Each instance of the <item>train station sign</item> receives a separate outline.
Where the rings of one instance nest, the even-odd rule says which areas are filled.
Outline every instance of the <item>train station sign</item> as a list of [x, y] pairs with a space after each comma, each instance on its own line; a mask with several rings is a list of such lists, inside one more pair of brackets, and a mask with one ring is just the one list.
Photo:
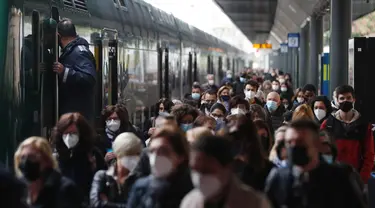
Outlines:
[[253, 48], [256, 49], [272, 49], [272, 44], [266, 43], [264, 44], [253, 44]]
[[293, 48], [297, 48], [299, 47], [300, 35], [299, 33], [288, 33], [288, 47]]
[[281, 44], [280, 45], [280, 52], [283, 53], [288, 53], [288, 44], [287, 43], [283, 43]]

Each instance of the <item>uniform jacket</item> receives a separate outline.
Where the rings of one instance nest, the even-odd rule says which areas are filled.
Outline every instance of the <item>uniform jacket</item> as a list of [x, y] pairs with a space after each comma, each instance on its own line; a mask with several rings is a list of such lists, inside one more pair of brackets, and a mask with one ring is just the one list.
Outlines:
[[94, 119], [94, 98], [96, 78], [95, 60], [93, 54], [90, 52], [88, 43], [85, 39], [78, 37], [66, 46], [62, 51], [59, 62], [65, 66], [64, 71], [59, 75], [60, 83], [59, 96], [60, 106], [60, 114], [72, 112], [80, 112], [84, 117], [90, 121]]

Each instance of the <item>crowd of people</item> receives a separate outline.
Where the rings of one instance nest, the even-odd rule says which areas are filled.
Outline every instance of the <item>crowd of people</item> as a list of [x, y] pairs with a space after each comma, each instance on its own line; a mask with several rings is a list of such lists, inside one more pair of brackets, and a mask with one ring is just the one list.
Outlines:
[[248, 69], [237, 76], [229, 70], [221, 83], [215, 83], [214, 76], [208, 75], [205, 84], [194, 83], [191, 90], [182, 101], [164, 98], [159, 100], [153, 108], [154, 114], [140, 127], [134, 127], [130, 121], [126, 106], [119, 104], [106, 107], [102, 113], [102, 128], [98, 133], [83, 115], [75, 112], [63, 114], [53, 130], [51, 138], [29, 137], [20, 144], [14, 156], [14, 167], [15, 177], [3, 170], [0, 176], [3, 201], [11, 207], [45, 207], [72, 208], [77, 207], [180, 208], [242, 208], [249, 207], [256, 208], [281, 207], [296, 208], [359, 208], [368, 207], [367, 186], [374, 164], [374, 144], [371, 126], [354, 107], [355, 99], [354, 89], [349, 85], [338, 86], [331, 100], [325, 96], [319, 96], [316, 86], [309, 84], [293, 90], [291, 76], [272, 69], [270, 73]]

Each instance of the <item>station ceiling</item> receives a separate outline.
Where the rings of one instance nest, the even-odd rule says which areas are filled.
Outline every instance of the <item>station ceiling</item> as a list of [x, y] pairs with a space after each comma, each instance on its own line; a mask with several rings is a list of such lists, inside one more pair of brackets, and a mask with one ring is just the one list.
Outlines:
[[[287, 34], [293, 32], [299, 32], [301, 26], [312, 13], [324, 14], [329, 13], [329, 4], [330, 0], [215, 0], [216, 2], [234, 23], [248, 38], [253, 43], [263, 43], [268, 40], [270, 40], [272, 44], [278, 47], [280, 43], [285, 41], [287, 38]], [[368, 2], [365, 0], [353, 0], [353, 20], [370, 12], [375, 9], [375, 1], [372, 0]], [[325, 29], [329, 29], [325, 24]]]

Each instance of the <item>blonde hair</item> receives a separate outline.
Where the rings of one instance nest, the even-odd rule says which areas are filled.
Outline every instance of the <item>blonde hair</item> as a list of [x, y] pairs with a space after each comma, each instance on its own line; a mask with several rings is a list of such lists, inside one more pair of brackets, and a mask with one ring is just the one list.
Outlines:
[[126, 132], [117, 136], [115, 140], [112, 145], [113, 150], [117, 157], [140, 155], [142, 151], [142, 144], [140, 139], [133, 133]]
[[277, 154], [276, 149], [279, 144], [281, 140], [276, 140], [276, 135], [280, 133], [285, 133], [288, 127], [286, 126], [282, 126], [278, 128], [275, 132], [274, 136], [275, 140], [274, 145], [273, 145], [269, 155], [269, 160], [271, 161], [275, 161], [277, 157]]
[[304, 119], [310, 120], [314, 120], [314, 114], [310, 106], [306, 104], [301, 104], [303, 105], [298, 106], [293, 113], [292, 120], [292, 121]]
[[47, 161], [54, 170], [58, 170], [58, 164], [56, 160], [53, 156], [52, 148], [51, 147], [46, 138], [38, 137], [33, 136], [35, 137], [30, 137], [23, 141], [18, 147], [15, 153], [14, 158], [14, 167], [16, 174], [18, 177], [22, 177], [22, 174], [18, 167], [21, 159], [21, 153], [25, 147], [31, 147], [37, 151], [41, 154], [44, 161]]
[[221, 87], [220, 87], [217, 93], [217, 96], [218, 100], [222, 101], [220, 97], [220, 94], [225, 90], [231, 91], [229, 90], [231, 89], [227, 86], [223, 86]]

